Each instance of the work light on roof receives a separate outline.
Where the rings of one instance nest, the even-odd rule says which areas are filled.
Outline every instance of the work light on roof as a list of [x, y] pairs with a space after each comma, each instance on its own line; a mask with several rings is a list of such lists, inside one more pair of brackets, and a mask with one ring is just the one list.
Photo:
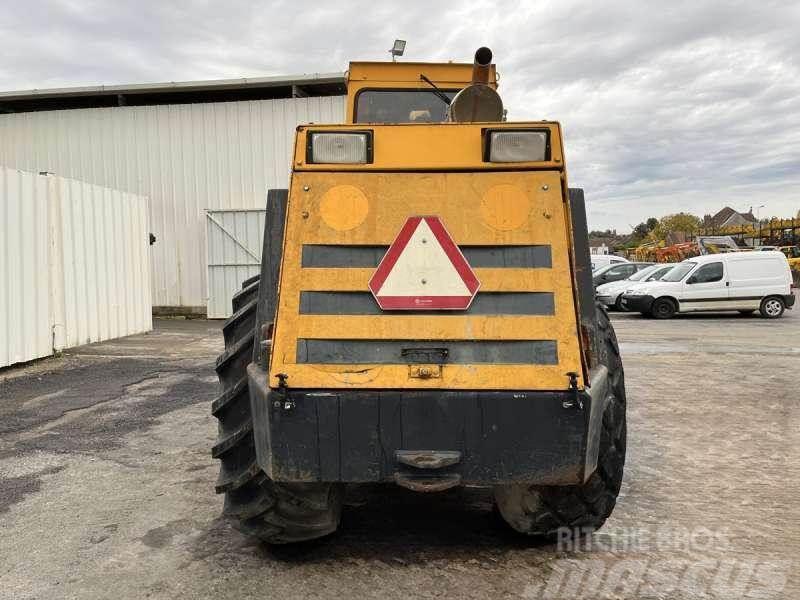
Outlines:
[[392, 59], [394, 62], [397, 56], [402, 56], [404, 53], [406, 42], [405, 40], [396, 39], [391, 50], [389, 51], [392, 56]]

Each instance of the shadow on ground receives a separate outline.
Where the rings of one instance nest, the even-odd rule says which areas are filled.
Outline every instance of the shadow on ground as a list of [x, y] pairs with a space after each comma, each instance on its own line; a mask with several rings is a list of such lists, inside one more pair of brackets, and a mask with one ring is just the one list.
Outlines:
[[511, 530], [493, 508], [491, 490], [473, 488], [457, 489], [434, 494], [419, 494], [390, 485], [349, 488], [339, 530], [331, 536], [302, 544], [280, 546], [259, 544], [259, 553], [264, 559], [293, 563], [304, 563], [358, 558], [407, 565], [424, 564], [437, 559], [469, 559], [475, 557], [477, 549], [486, 558], [499, 560], [508, 551], [525, 548], [552, 546], [548, 541], [524, 536]]

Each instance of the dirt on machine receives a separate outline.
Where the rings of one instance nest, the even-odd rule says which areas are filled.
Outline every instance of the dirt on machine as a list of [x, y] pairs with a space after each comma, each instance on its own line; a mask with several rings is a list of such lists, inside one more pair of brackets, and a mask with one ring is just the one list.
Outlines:
[[211, 410], [219, 421], [219, 435], [212, 454], [221, 461], [216, 491], [225, 494], [224, 512], [244, 531], [272, 544], [299, 542], [331, 534], [339, 525], [343, 497], [350, 486], [379, 483], [434, 494], [464, 485], [491, 488], [500, 514], [512, 528], [527, 535], [552, 537], [562, 528], [584, 532], [600, 528], [613, 510], [621, 485], [626, 441], [624, 376], [617, 341], [606, 312], [594, 303], [583, 190], [568, 187], [561, 125], [552, 121], [507, 122], [490, 49], [479, 48], [472, 63], [354, 62], [349, 65], [345, 124], [298, 126], [288, 190], [269, 190], [261, 275], [247, 280], [233, 298], [233, 314], [224, 325], [225, 349], [216, 366], [222, 389]]

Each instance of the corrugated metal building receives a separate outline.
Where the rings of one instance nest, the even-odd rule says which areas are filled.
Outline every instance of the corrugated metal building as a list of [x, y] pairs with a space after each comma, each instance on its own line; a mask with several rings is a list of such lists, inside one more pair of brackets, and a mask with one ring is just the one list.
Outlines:
[[47, 172], [146, 196], [150, 198], [150, 226], [158, 241], [150, 248], [153, 306], [176, 308], [181, 312], [206, 312], [207, 300], [206, 210], [211, 209], [264, 209], [267, 189], [287, 186], [295, 127], [302, 122], [337, 123], [344, 119], [346, 82], [342, 73], [307, 76], [29, 91], [0, 93], [0, 165], [35, 172]]

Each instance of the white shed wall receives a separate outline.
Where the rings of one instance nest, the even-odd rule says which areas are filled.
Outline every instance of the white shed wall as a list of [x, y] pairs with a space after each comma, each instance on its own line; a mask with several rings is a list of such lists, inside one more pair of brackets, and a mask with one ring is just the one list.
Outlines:
[[344, 119], [345, 97], [335, 96], [219, 103], [82, 109], [0, 115], [0, 165], [39, 172], [44, 171], [150, 197], [150, 229], [159, 239], [152, 248], [152, 283], [154, 306], [207, 307], [205, 209], [265, 208], [267, 189], [287, 187], [295, 127], [302, 123], [339, 123]]
[[49, 248], [48, 179], [32, 174], [0, 167], [0, 367], [49, 355], [52, 351], [52, 338], [48, 259]]
[[46, 176], [0, 167], [0, 367], [49, 355], [55, 350], [147, 331], [152, 328], [150, 290], [147, 198], [60, 177]]
[[50, 181], [51, 270], [54, 280], [51, 285], [54, 318], [53, 327], [54, 348], [61, 349], [152, 330], [152, 307], [150, 287], [148, 213], [148, 202], [144, 197], [83, 182], [56, 177], [48, 177]]

